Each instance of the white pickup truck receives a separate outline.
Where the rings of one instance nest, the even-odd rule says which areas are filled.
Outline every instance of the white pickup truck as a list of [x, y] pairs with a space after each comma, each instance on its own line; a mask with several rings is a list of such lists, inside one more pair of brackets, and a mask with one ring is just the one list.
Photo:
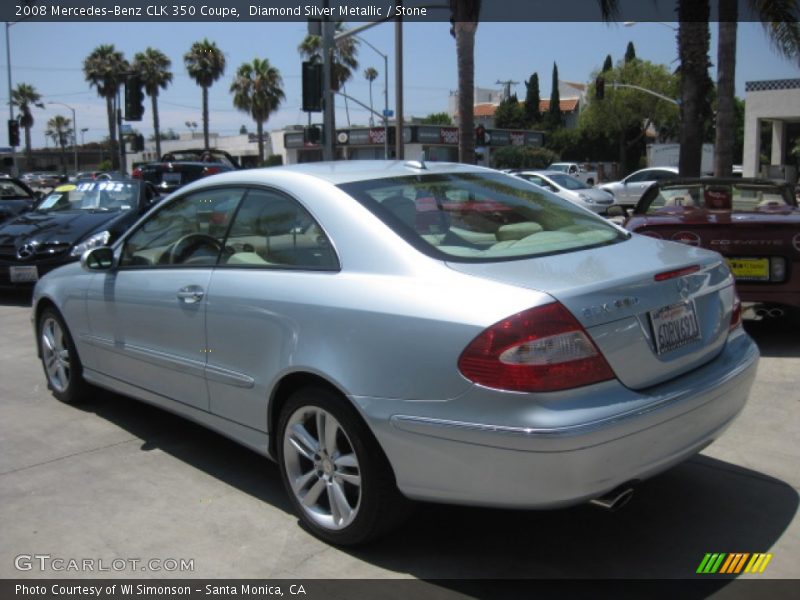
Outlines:
[[598, 180], [597, 172], [588, 170], [582, 165], [578, 163], [568, 162], [557, 162], [548, 166], [547, 170], [559, 171], [563, 172], [582, 181], [588, 185], [593, 186]]

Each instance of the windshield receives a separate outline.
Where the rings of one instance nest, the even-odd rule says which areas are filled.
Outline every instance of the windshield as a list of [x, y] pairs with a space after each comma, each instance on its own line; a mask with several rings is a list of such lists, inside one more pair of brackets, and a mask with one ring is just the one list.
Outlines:
[[0, 200], [32, 199], [31, 194], [22, 187], [14, 182], [9, 180], [0, 180]]
[[91, 181], [59, 186], [46, 196], [37, 207], [37, 212], [52, 212], [81, 210], [104, 211], [124, 211], [136, 208], [139, 192], [138, 184], [130, 182], [110, 181]]
[[577, 179], [567, 175], [553, 174], [549, 176], [555, 183], [564, 188], [570, 190], [578, 190], [589, 189], [589, 186]]
[[340, 185], [343, 190], [355, 198], [409, 243], [422, 252], [439, 259], [467, 262], [483, 262], [522, 258], [569, 251], [613, 243], [626, 239], [625, 235], [602, 219], [587, 212], [558, 197], [517, 178], [498, 173], [472, 173], [427, 175], [363, 181]]
[[555, 163], [548, 166], [548, 170], [558, 171], [563, 172], [567, 172], [568, 170], [568, 164], [564, 163]]
[[766, 183], [707, 183], [695, 183], [691, 184], [662, 186], [646, 208], [646, 214], [696, 209], [712, 211], [741, 213], [742, 212], [758, 212], [774, 210], [785, 210], [792, 205], [791, 196], [785, 187]]

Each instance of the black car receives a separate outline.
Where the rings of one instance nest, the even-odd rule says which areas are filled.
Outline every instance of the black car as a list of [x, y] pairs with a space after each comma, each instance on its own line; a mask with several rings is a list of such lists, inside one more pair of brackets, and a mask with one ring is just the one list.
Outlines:
[[61, 265], [78, 260], [85, 251], [95, 246], [108, 245], [131, 226], [146, 210], [161, 197], [152, 185], [136, 180], [118, 180], [110, 181], [84, 180], [58, 186], [39, 202], [35, 209], [0, 225], [0, 287], [30, 287], [44, 274]]
[[164, 154], [160, 161], [141, 165], [135, 168], [131, 176], [151, 183], [164, 193], [170, 193], [191, 182], [213, 174], [235, 170], [241, 168], [235, 158], [225, 151], [218, 150], [189, 149]]
[[0, 224], [1, 224], [25, 212], [32, 210], [36, 203], [41, 196], [35, 192], [24, 182], [16, 178], [4, 176], [0, 178]]

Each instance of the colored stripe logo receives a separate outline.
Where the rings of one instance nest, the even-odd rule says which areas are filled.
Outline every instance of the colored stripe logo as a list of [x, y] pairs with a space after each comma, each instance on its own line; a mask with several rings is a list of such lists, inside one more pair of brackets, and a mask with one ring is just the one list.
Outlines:
[[706, 553], [696, 571], [699, 574], [729, 574], [752, 573], [763, 573], [773, 556], [771, 553]]

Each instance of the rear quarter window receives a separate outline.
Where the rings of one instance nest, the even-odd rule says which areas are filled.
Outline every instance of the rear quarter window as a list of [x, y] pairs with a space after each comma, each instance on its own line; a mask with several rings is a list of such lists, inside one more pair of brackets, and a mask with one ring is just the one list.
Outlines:
[[405, 240], [425, 254], [444, 260], [471, 262], [490, 262], [572, 251], [622, 241], [627, 236], [604, 220], [579, 208], [555, 195], [529, 185], [520, 179], [499, 173], [471, 173], [467, 174], [436, 174], [364, 181], [344, 184], [339, 187], [354, 197]]

